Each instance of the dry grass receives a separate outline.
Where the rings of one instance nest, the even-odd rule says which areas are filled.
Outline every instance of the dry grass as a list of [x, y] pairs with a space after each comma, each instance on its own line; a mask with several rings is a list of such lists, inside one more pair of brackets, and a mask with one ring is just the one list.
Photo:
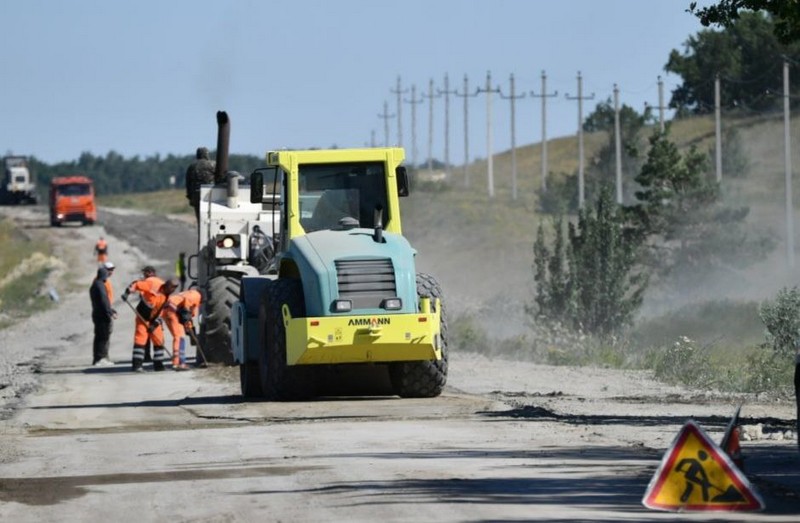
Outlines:
[[165, 190], [143, 193], [122, 194], [99, 196], [98, 201], [99, 206], [129, 208], [144, 210], [159, 214], [176, 214], [191, 213], [191, 209], [185, 196], [185, 191], [181, 189], [169, 189]]

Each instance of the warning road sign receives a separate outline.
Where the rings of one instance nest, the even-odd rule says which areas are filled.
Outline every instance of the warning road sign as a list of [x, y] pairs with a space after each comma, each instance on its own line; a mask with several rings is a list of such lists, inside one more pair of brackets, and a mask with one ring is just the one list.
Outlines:
[[765, 504], [747, 479], [724, 452], [693, 422], [689, 421], [684, 425], [672, 445], [667, 451], [649, 485], [642, 502], [647, 508], [669, 511], [749, 511], [762, 510]]

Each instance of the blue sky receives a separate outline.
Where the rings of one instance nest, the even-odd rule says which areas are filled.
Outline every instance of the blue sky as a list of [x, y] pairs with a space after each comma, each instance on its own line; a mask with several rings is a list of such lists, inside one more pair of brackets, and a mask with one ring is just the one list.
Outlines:
[[[584, 107], [584, 116], [612, 94], [613, 83], [619, 84], [621, 102], [641, 111], [645, 103], [658, 104], [657, 77], [663, 75], [666, 100], [679, 79], [662, 71], [671, 49], [681, 49], [689, 36], [702, 29], [697, 19], [684, 11], [690, 0], [479, 0], [407, 0], [400, 2], [369, 0], [250, 0], [218, 1], [192, 0], [117, 2], [105, 0], [0, 0], [0, 67], [4, 73], [0, 88], [0, 152], [31, 155], [49, 163], [74, 159], [85, 151], [104, 156], [111, 149], [127, 157], [192, 153], [199, 145], [216, 146], [215, 111], [227, 109], [232, 121], [231, 152], [262, 155], [270, 149], [316, 147], [361, 147], [370, 143], [373, 130], [379, 146], [384, 142], [383, 103], [396, 114], [396, 96], [390, 92], [400, 75], [404, 85], [427, 91], [430, 78], [440, 90], [447, 72], [451, 89], [461, 89], [465, 73], [472, 88], [485, 84], [486, 74], [508, 94], [510, 73], [515, 75], [517, 92], [540, 91], [541, 71], [547, 71], [548, 89], [559, 94], [548, 101], [548, 138], [573, 134], [577, 128], [577, 102], [565, 99], [565, 94], [577, 95], [577, 71], [583, 75], [584, 95], [596, 95]], [[527, 98], [516, 101], [516, 141], [519, 146], [541, 140], [540, 100]], [[482, 95], [470, 100], [470, 158], [486, 157], [486, 97]], [[493, 97], [492, 130], [495, 153], [510, 148], [510, 102]], [[450, 98], [450, 158], [455, 165], [463, 161], [463, 100]], [[444, 158], [444, 99], [434, 99], [434, 158]], [[427, 157], [428, 103], [417, 105], [418, 162]], [[411, 158], [411, 105], [403, 104], [403, 144]], [[398, 144], [396, 119], [390, 121], [390, 143]]]

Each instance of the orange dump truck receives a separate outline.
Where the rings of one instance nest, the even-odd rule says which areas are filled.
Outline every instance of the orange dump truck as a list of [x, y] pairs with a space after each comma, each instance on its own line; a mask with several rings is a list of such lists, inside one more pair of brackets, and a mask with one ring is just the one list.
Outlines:
[[93, 181], [86, 176], [76, 175], [77, 176], [57, 177], [52, 179], [50, 187], [50, 220], [52, 226], [59, 226], [65, 222], [78, 221], [85, 225], [94, 224], [97, 218]]

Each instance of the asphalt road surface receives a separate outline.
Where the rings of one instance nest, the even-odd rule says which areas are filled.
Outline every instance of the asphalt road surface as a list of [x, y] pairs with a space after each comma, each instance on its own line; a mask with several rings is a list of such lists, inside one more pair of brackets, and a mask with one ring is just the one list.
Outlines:
[[[92, 330], [87, 290], [95, 269], [90, 251], [98, 235], [105, 234], [118, 270], [113, 279], [119, 294], [145, 262], [155, 264], [168, 273], [179, 250], [191, 250], [194, 241], [192, 220], [157, 218], [137, 213], [103, 210], [100, 226], [49, 228], [42, 208], [6, 209], [36, 241], [50, 242], [66, 267], [58, 274], [72, 282], [55, 307], [0, 332], [0, 522], [67, 521], [551, 521], [796, 521], [800, 518], [800, 456], [795, 439], [769, 439], [792, 429], [793, 404], [694, 392], [652, 381], [648, 373], [590, 368], [555, 367], [487, 358], [452, 347], [448, 387], [439, 399], [402, 399], [391, 396], [335, 396], [297, 403], [244, 402], [239, 395], [238, 370], [226, 367], [138, 374], [130, 372], [133, 313], [120, 302], [111, 344], [112, 368], [90, 367]], [[743, 444], [746, 473], [767, 504], [765, 512], [742, 514], [664, 513], [644, 509], [641, 498], [663, 455], [684, 422], [691, 417], [717, 442], [736, 405], [743, 400], [742, 423], [763, 425], [766, 436]]]

